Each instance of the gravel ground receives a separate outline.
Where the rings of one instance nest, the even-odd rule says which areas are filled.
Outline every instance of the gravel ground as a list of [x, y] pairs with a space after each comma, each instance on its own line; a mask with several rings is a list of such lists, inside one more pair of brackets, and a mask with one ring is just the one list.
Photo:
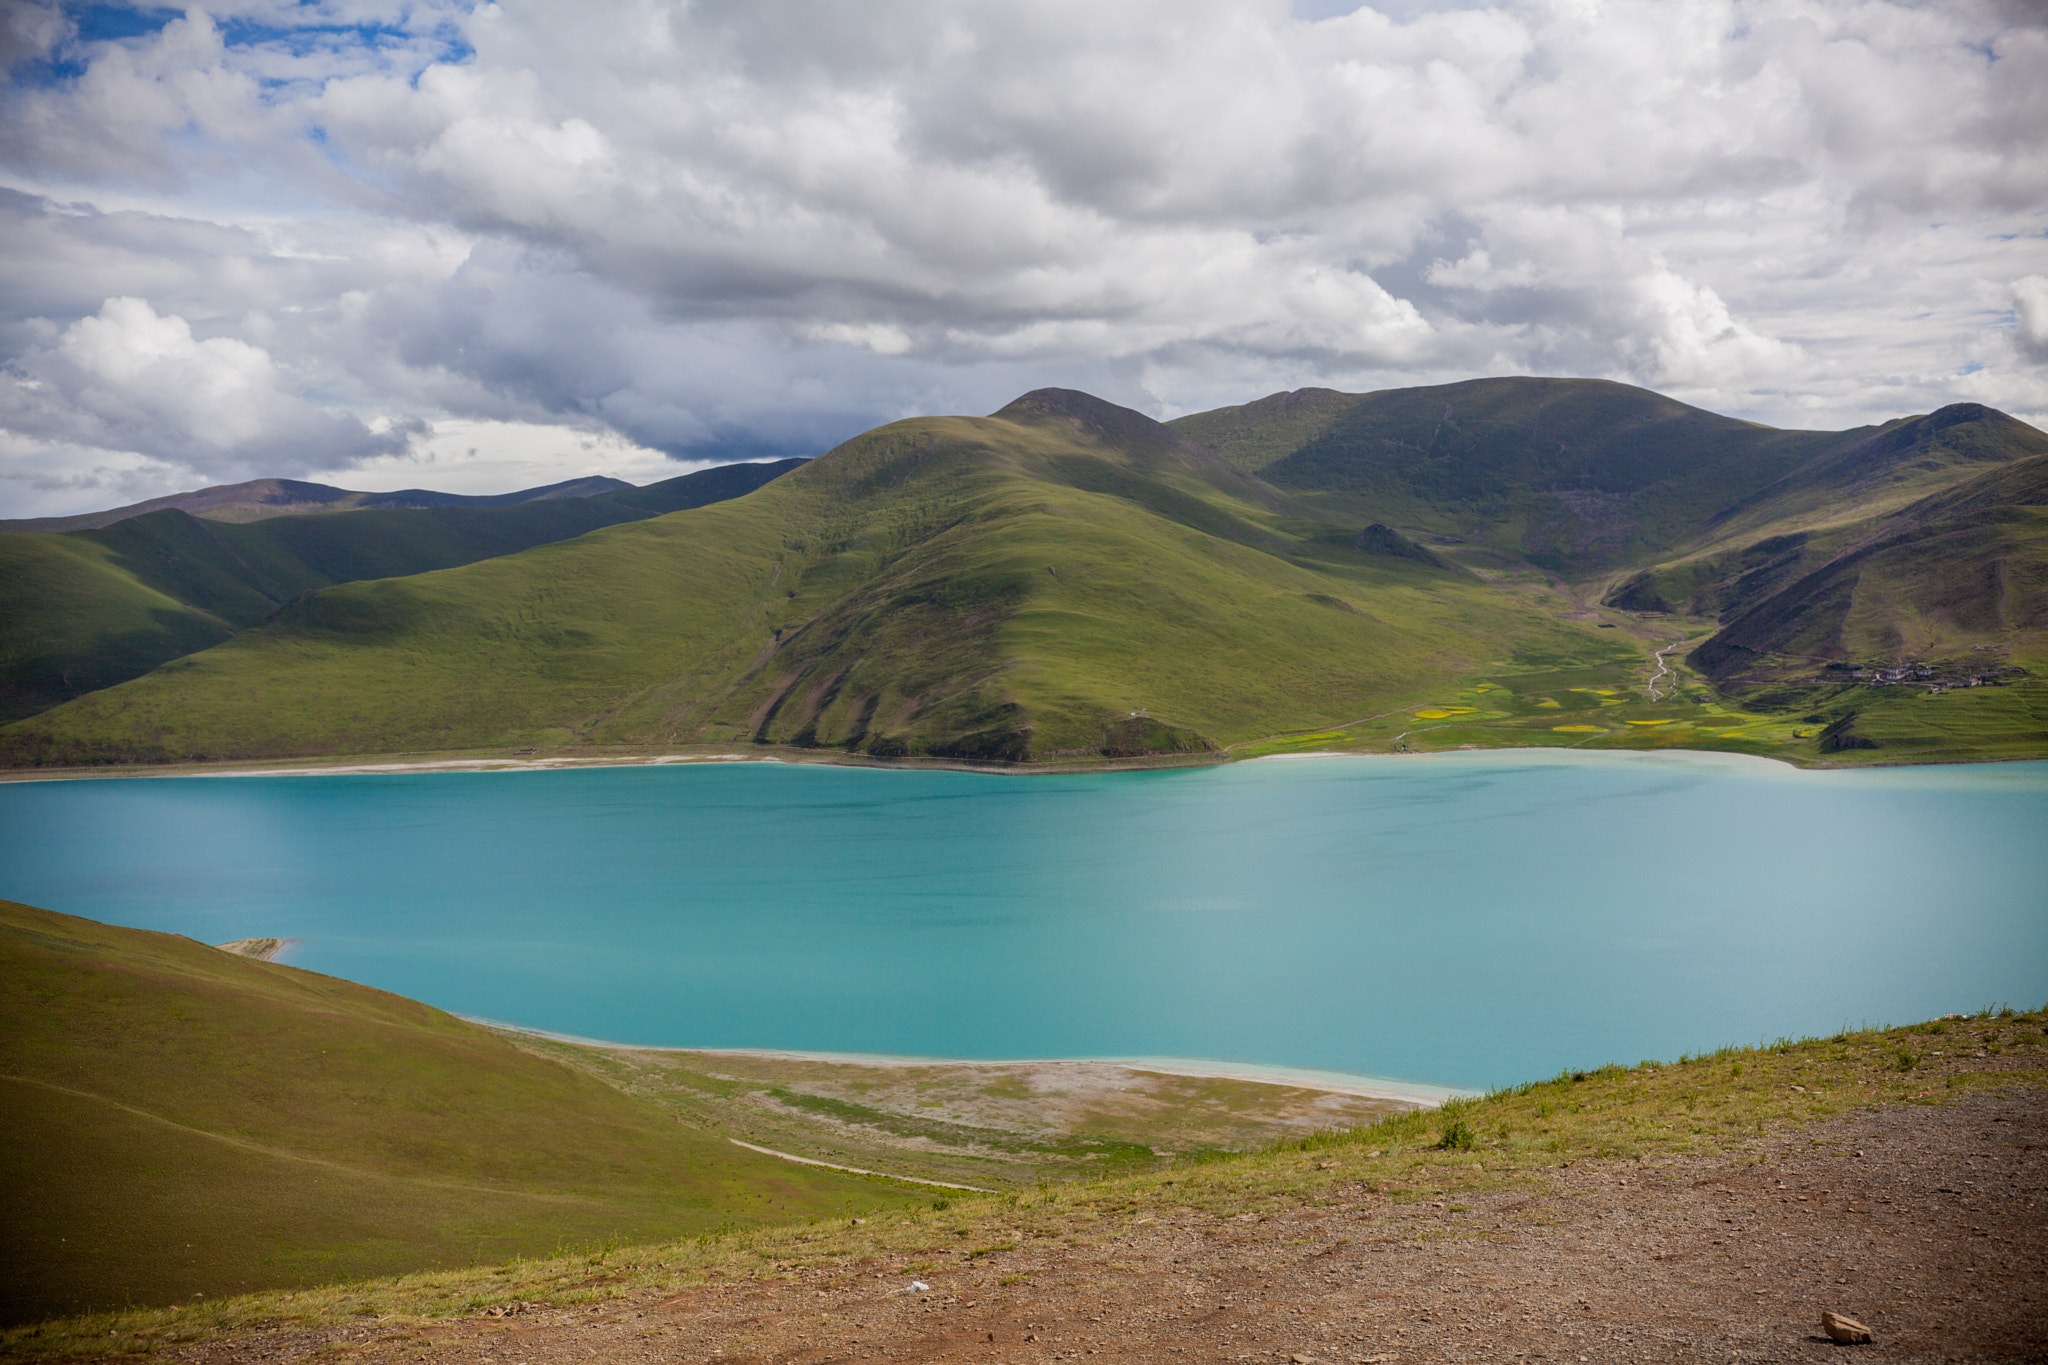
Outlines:
[[[912, 1291], [900, 1260], [790, 1270], [785, 1277], [702, 1287], [580, 1310], [536, 1308], [512, 1316], [394, 1332], [374, 1324], [320, 1335], [257, 1333], [175, 1353], [182, 1361], [281, 1361], [342, 1352], [350, 1360], [552, 1365], [563, 1362], [721, 1362], [725, 1365], [820, 1365], [841, 1361], [1032, 1363], [1056, 1361], [1284, 1362], [1509, 1361], [2048, 1360], [2048, 1089], [1982, 1094], [1941, 1106], [1898, 1106], [1775, 1137], [1741, 1160], [1590, 1161], [1547, 1172], [1544, 1193], [1522, 1188], [1400, 1205], [1357, 1185], [1340, 1186], [1336, 1205], [1226, 1220], [1182, 1209], [1093, 1240], [1030, 1239], [926, 1275], [931, 1291]], [[1837, 1346], [1818, 1331], [1823, 1309], [1855, 1316], [1875, 1331], [1874, 1345]]]

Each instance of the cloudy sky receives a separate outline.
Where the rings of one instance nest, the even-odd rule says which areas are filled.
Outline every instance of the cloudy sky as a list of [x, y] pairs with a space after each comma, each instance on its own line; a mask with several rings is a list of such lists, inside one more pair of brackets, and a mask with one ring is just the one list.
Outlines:
[[1027, 388], [1061, 383], [1167, 416], [1311, 384], [1358, 390], [1512, 373], [1613, 377], [1778, 426], [1844, 427], [1972, 399], [2048, 424], [2048, 7], [2035, 0], [1295, 0], [228, 0], [205, 9], [0, 1], [0, 517], [63, 513], [259, 475], [486, 492], [601, 471], [643, 483], [710, 461], [815, 453], [875, 423], [914, 413], [988, 412]]

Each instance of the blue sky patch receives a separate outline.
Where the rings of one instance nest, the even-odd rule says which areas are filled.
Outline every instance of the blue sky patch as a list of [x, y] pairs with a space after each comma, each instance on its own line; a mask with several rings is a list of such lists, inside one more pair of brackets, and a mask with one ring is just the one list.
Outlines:
[[433, 61], [460, 62], [474, 56], [474, 49], [453, 25], [442, 23], [418, 33], [396, 24], [369, 23], [353, 24], [321, 24], [286, 26], [244, 18], [230, 18], [218, 22], [223, 41], [230, 47], [266, 47], [280, 49], [298, 57], [355, 47], [378, 51], [405, 48], [425, 37], [434, 43]]
[[68, 16], [76, 27], [76, 41], [83, 44], [143, 37], [157, 32], [183, 14], [180, 9], [168, 7], [93, 4], [66, 7]]

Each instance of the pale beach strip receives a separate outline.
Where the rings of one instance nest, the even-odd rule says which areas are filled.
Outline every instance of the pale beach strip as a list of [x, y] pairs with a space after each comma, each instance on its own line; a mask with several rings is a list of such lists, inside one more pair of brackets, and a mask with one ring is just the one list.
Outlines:
[[1230, 1080], [1401, 1102], [1428, 1109], [1481, 1091], [1351, 1073], [1194, 1058], [1139, 1056], [1106, 1057], [980, 1058], [756, 1048], [713, 1048], [623, 1043], [527, 1027], [479, 1016], [461, 1015], [467, 1021], [496, 1030], [537, 1037], [578, 1046], [610, 1050], [691, 1054], [708, 1057], [730, 1056], [860, 1067], [920, 1068], [941, 1067], [1005, 1069], [1107, 1067], [1201, 1079]]
[[1934, 763], [1868, 761], [1847, 766], [1803, 767], [1786, 757], [1723, 750], [1674, 748], [1585, 750], [1572, 747], [1503, 745], [1432, 752], [1374, 753], [1351, 750], [1311, 750], [1238, 759], [1221, 753], [1200, 762], [1156, 763], [1131, 762], [1070, 767], [1054, 762], [1026, 767], [996, 767], [949, 759], [874, 760], [858, 755], [815, 756], [796, 753], [733, 753], [616, 755], [527, 758], [514, 756], [378, 761], [322, 761], [234, 766], [208, 762], [126, 767], [0, 770], [0, 783], [189, 778], [371, 776], [488, 773], [539, 773], [571, 770], [748, 764], [853, 769], [869, 772], [953, 772], [995, 777], [1088, 776], [1133, 772], [1232, 768], [1316, 760], [1376, 764], [1430, 765], [1499, 761], [1552, 765], [1642, 763], [1674, 768], [1689, 765], [1750, 775], [1821, 781], [1910, 773], [1942, 776], [2048, 767], [2048, 760], [1988, 758]]

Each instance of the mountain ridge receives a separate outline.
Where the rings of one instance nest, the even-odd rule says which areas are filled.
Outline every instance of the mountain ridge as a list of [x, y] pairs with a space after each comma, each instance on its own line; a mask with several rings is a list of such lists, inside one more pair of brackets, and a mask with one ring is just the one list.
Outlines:
[[1923, 480], [1953, 465], [2003, 460], [2048, 446], [2048, 436], [1994, 409], [1970, 403], [1846, 432], [1787, 431], [1710, 413], [1645, 390], [1607, 381], [1512, 377], [1353, 395], [1310, 389], [1173, 420], [1175, 430], [1229, 447], [1238, 466], [1324, 507], [1448, 534], [1476, 532], [1548, 569], [1570, 576], [1590, 576], [1679, 551], [1704, 528], [1739, 534], [1746, 516], [1793, 497], [1808, 504], [1852, 485]]
[[[1896, 539], [1909, 520], [1946, 548], [1938, 557], [1886, 550], [1886, 591], [1862, 595], [1846, 650], [1999, 651], [2005, 668], [2048, 657], [2028, 461], [2048, 451], [2048, 435], [1991, 409], [1967, 404], [1843, 433], [1775, 431], [1609, 381], [1507, 378], [1359, 395], [1313, 390], [1163, 422], [1075, 390], [1035, 389], [986, 417], [913, 417], [865, 432], [748, 495], [434, 572], [321, 587], [230, 641], [0, 730], [0, 758], [17, 765], [515, 748], [553, 752], [746, 744], [787, 751], [1006, 764], [1262, 753], [1298, 734], [1345, 746], [1530, 743], [1598, 747], [1706, 746], [1833, 762], [1814, 734], [1868, 699], [1837, 691], [1766, 694], [1707, 663], [1659, 688], [1671, 662], [1863, 538]], [[1902, 727], [1880, 761], [2037, 747], [2032, 683], [1935, 709], [1884, 700]], [[1762, 647], [1825, 633], [1841, 594], [1780, 597]], [[1955, 611], [2010, 560], [1998, 613]]]
[[165, 662], [224, 641], [268, 617], [303, 593], [358, 579], [404, 576], [514, 552], [615, 524], [742, 495], [800, 465], [799, 460], [714, 467], [648, 485], [586, 495], [426, 507], [303, 513], [242, 522], [212, 520], [167, 507], [84, 531], [0, 534], [0, 720], [15, 719], [142, 674]]
[[[909, 419], [867, 432], [746, 497], [436, 573], [322, 589], [227, 644], [8, 728], [13, 747], [88, 744], [88, 752], [241, 755], [500, 743], [737, 741], [997, 762], [1105, 745], [1105, 726], [1144, 710], [1192, 744], [1248, 736], [1273, 717], [1311, 722], [1351, 691], [1410, 685], [1442, 671], [1442, 657], [1492, 653], [1458, 618], [1564, 645], [1567, 628], [1517, 620], [1510, 604], [1472, 579], [1356, 549], [1354, 528], [1311, 541], [1235, 489], [1257, 487], [1219, 461], [1161, 449], [1155, 423], [1132, 413], [1146, 448], [1126, 451], [1057, 415], [1029, 411], [1023, 423], [1002, 417]], [[124, 735], [109, 748], [72, 727], [89, 714]], [[271, 702], [218, 710], [214, 701], [252, 686]]]
[[102, 529], [131, 518], [165, 510], [176, 510], [213, 521], [246, 522], [290, 515], [322, 514], [342, 511], [416, 509], [439, 507], [502, 507], [537, 501], [585, 497], [634, 489], [635, 485], [607, 476], [586, 476], [542, 486], [493, 495], [462, 495], [419, 489], [365, 492], [291, 479], [261, 478], [235, 484], [210, 486], [97, 512], [52, 517], [0, 520], [0, 534]]

